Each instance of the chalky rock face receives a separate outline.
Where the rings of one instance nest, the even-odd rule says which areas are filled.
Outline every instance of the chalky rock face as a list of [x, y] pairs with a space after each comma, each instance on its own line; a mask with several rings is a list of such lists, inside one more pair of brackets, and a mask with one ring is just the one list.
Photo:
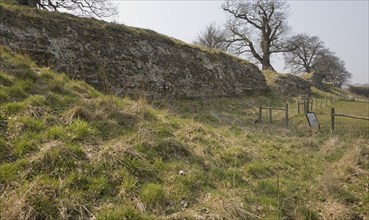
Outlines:
[[267, 89], [264, 77], [259, 69], [255, 65], [220, 52], [208, 51], [193, 47], [177, 40], [156, 33], [152, 31], [103, 22], [92, 19], [78, 18], [70, 15], [31, 10], [15, 10], [0, 6], [0, 44], [28, 54], [41, 65], [50, 66], [55, 70], [67, 73], [72, 79], [81, 79], [103, 91], [108, 91], [122, 96], [142, 94], [157, 97], [167, 96], [172, 97], [213, 97], [236, 96], [254, 93], [259, 93]]
[[274, 90], [278, 93], [283, 95], [292, 96], [307, 95], [311, 93], [311, 83], [297, 76], [296, 76], [289, 74], [282, 74], [277, 76], [274, 80], [275, 86]]

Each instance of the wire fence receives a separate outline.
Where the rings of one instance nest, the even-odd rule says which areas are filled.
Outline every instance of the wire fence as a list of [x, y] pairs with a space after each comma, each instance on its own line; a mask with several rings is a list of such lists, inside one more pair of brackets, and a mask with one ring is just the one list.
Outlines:
[[[333, 133], [337, 135], [345, 135], [345, 134], [357, 136], [365, 136], [369, 137], [369, 102], [365, 100], [356, 100], [343, 95], [332, 95], [332, 96], [321, 98], [312, 98], [301, 100], [297, 100], [295, 104], [285, 104], [288, 106], [288, 110], [282, 107], [264, 106], [260, 105], [258, 113], [258, 122], [263, 123], [273, 124], [282, 126], [281, 120], [282, 118], [286, 127], [294, 128], [294, 125], [301, 124], [304, 119], [302, 115], [307, 116], [308, 113], [316, 113], [317, 117], [323, 119], [318, 122], [323, 125], [323, 131]], [[362, 111], [354, 113], [355, 108], [362, 109]], [[275, 113], [274, 110], [282, 110], [277, 113]], [[360, 103], [362, 106], [358, 107], [356, 106]], [[368, 110], [365, 116], [365, 108]], [[339, 107], [333, 108], [336, 104]], [[308, 120], [307, 123], [311, 126], [310, 122]], [[335, 109], [333, 114], [331, 109]], [[283, 115], [281, 112], [287, 112]], [[320, 130], [320, 124], [317, 126]], [[339, 112], [335, 112], [337, 108]]]

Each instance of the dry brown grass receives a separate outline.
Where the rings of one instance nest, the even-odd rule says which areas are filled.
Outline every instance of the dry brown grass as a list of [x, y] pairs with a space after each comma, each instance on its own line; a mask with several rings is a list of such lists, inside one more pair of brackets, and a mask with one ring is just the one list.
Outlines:
[[320, 217], [325, 220], [344, 220], [351, 219], [352, 215], [353, 215], [352, 211], [343, 204], [333, 200], [330, 199], [323, 203], [321, 208]]
[[[330, 219], [334, 220], [353, 219], [353, 216], [357, 215], [352, 210], [353, 202], [346, 202], [352, 200], [352, 194], [347, 185], [348, 183], [359, 184], [360, 186], [359, 180], [368, 174], [367, 170], [360, 169], [359, 162], [362, 155], [361, 151], [363, 146], [362, 140], [358, 140], [357, 142], [350, 146], [348, 148], [340, 159], [330, 165], [320, 177], [318, 190], [322, 197], [327, 200], [321, 205], [320, 212], [322, 219]], [[338, 137], [331, 137], [321, 149], [321, 154], [328, 155], [333, 154], [343, 144]]]
[[[360, 153], [360, 149], [357, 145], [353, 145], [351, 149], [346, 152], [340, 160], [330, 165], [323, 174], [320, 179], [320, 186], [322, 190], [325, 195], [331, 195], [336, 194], [340, 190], [343, 185], [345, 179], [349, 176], [356, 174], [362, 171], [358, 168], [358, 164]], [[329, 153], [339, 146], [339, 141], [337, 137], [331, 139], [322, 147], [321, 152], [325, 153]]]
[[336, 136], [334, 136], [332, 137], [326, 141], [324, 145], [320, 148], [320, 153], [323, 155], [327, 156], [329, 155], [340, 147], [341, 144], [339, 138]]
[[126, 143], [122, 140], [118, 140], [114, 143], [111, 143], [104, 146], [97, 150], [96, 149], [95, 155], [93, 154], [90, 155], [91, 159], [96, 161], [105, 165], [106, 168], [111, 168], [111, 169], [119, 167], [126, 165], [124, 161], [124, 157], [127, 156], [135, 158], [139, 158], [141, 160], [145, 160], [144, 156], [132, 149], [131, 145], [130, 145]]
[[[24, 219], [29, 219], [32, 217], [33, 213], [33, 208], [29, 206], [28, 205], [26, 201], [27, 201], [27, 195], [29, 191], [27, 191], [24, 193], [17, 193], [13, 191], [11, 194], [6, 195], [6, 197], [0, 199], [2, 199], [3, 200], [2, 205], [0, 211], [0, 219], [6, 220], [17, 219], [21, 220]], [[29, 190], [31, 190], [32, 186], [30, 186]]]

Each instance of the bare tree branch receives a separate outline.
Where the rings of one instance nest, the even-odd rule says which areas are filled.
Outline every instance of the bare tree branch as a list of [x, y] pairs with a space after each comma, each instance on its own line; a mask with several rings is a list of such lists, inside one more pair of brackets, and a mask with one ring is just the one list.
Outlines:
[[324, 49], [324, 50], [319, 51], [315, 60], [313, 66], [314, 71], [319, 73], [324, 76], [324, 81], [327, 82], [331, 83], [335, 86], [340, 87], [349, 81], [349, 80], [352, 76], [352, 74], [346, 70], [344, 61], [343, 61], [339, 58], [332, 52], [328, 49]]
[[227, 51], [229, 44], [230, 43], [226, 41], [226, 30], [224, 30], [219, 27], [213, 22], [207, 26], [202, 30], [200, 32], [193, 43], [197, 45], [199, 45], [213, 49], [217, 49], [225, 51]]
[[288, 68], [294, 73], [299, 73], [304, 72], [308, 73], [313, 71], [313, 66], [314, 62], [317, 57], [317, 52], [324, 50], [324, 43], [316, 36], [311, 37], [306, 34], [299, 34], [292, 37], [287, 41], [286, 45], [286, 49], [291, 51], [284, 53], [285, 64], [287, 68]]
[[70, 12], [79, 16], [88, 17], [97, 17], [101, 18], [104, 17], [109, 17], [117, 14], [116, 6], [112, 5], [108, 0], [28, 0], [28, 5], [31, 6], [36, 5], [40, 9], [52, 11], [65, 11]]
[[[280, 0], [264, 0], [248, 1], [226, 0], [222, 6], [223, 10], [230, 15], [227, 22], [227, 27], [233, 35], [230, 41], [235, 37], [239, 41], [233, 41], [232, 45], [240, 52], [251, 53], [255, 59], [259, 61], [262, 65], [262, 69], [267, 69], [274, 70], [270, 60], [271, 54], [286, 51], [286, 49], [283, 45], [284, 39], [289, 30], [287, 23], [288, 6], [286, 1]], [[245, 41], [242, 45], [241, 41]], [[246, 48], [241, 48], [242, 46]]]

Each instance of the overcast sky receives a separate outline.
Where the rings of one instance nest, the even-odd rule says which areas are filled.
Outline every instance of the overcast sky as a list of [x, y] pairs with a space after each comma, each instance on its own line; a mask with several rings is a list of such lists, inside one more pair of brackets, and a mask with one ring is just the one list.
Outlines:
[[[368, 42], [369, 26], [368, 22], [369, 0], [353, 1], [311, 1], [289, 1], [290, 6], [290, 15], [288, 21], [294, 33], [305, 33], [318, 36], [325, 44], [329, 48], [339, 57], [345, 61], [347, 70], [353, 74], [352, 83], [369, 83], [369, 75], [368, 71], [369, 63], [368, 51], [369, 49]], [[224, 24], [226, 19], [226, 15], [221, 8], [222, 1], [197, 1], [193, 0], [183, 1], [170, 0], [162, 1], [137, 1], [115, 0], [114, 3], [118, 5], [119, 9], [119, 15], [111, 20], [130, 26], [145, 28], [179, 39], [185, 42], [190, 43], [194, 40], [199, 31], [211, 22], [215, 22], [220, 25]], [[277, 71], [284, 72], [282, 60], [275, 56], [272, 62]]]

